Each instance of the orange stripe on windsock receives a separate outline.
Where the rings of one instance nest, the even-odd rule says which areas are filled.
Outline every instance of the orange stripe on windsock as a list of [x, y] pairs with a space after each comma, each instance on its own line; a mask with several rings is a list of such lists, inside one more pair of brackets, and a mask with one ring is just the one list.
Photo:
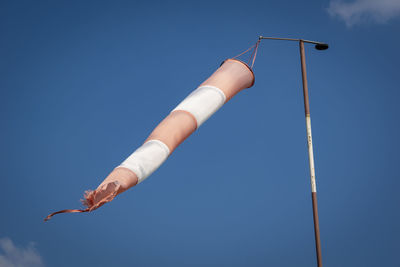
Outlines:
[[208, 79], [203, 82], [200, 86], [208, 85], [213, 86], [218, 88], [225, 94], [226, 98], [226, 102], [239, 92], [244, 89], [253, 86], [255, 80], [253, 71], [251, 69], [247, 64], [239, 60], [235, 59], [227, 59], [222, 65], [222, 66], [215, 71]]
[[150, 140], [158, 140], [162, 142], [167, 145], [171, 153], [175, 150], [177, 146], [181, 143], [196, 130], [197, 126], [196, 120], [191, 113], [182, 110], [178, 110], [172, 112], [157, 126], [146, 140], [146, 142]]

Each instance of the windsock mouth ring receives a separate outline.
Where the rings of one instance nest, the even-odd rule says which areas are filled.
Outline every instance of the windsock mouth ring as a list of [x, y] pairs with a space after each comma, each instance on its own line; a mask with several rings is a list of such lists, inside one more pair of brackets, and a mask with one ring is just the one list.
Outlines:
[[250, 86], [246, 88], [249, 88], [253, 86], [255, 82], [255, 76], [253, 71], [251, 67], [245, 62], [235, 58], [229, 58], [225, 60], [219, 65], [221, 66], [226, 62], [229, 60], [235, 61], [240, 63], [244, 65], [250, 72], [252, 76], [252, 82]]

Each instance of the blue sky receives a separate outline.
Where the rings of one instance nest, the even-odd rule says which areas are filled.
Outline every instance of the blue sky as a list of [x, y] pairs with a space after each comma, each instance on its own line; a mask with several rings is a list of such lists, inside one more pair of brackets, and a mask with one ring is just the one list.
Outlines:
[[140, 185], [120, 195], [112, 202], [90, 214], [74, 214], [58, 215], [46, 224], [42, 220], [48, 213], [59, 209], [80, 207], [79, 200], [85, 190], [95, 188], [106, 175], [140, 145], [155, 126], [189, 93], [211, 74], [224, 59], [234, 56], [256, 42], [259, 35], [311, 39], [330, 43], [329, 50], [320, 52], [307, 45], [306, 55], [310, 96], [324, 266], [399, 266], [400, 233], [399, 196], [399, 115], [400, 9], [398, 0], [368, 1], [319, 1], [185, 1], [177, 2], [155, 1], [3, 1], [0, 5], [0, 117], [1, 121], [0, 142], [1, 175], [0, 266], [315, 266], [315, 255], [309, 178], [299, 56], [296, 43], [267, 41], [261, 43], [255, 66], [256, 85], [236, 96], [175, 151], [160, 169]]

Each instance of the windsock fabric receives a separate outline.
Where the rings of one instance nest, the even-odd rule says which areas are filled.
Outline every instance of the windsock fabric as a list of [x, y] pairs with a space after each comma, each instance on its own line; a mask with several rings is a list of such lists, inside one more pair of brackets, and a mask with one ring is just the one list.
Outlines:
[[[111, 173], [99, 186], [95, 191], [86, 192], [83, 202], [88, 208], [84, 210], [69, 210], [57, 212], [82, 212], [91, 211], [110, 201], [118, 194], [143, 181], [153, 173], [184, 140], [189, 136], [220, 108], [235, 95], [243, 89], [251, 87], [254, 83], [254, 74], [250, 67], [245, 63], [236, 59], [227, 59], [221, 65], [213, 74], [179, 104], [171, 112], [153, 131], [141, 146], [117, 167]], [[50, 218], [50, 214], [46, 220]]]
[[230, 99], [241, 90], [252, 86], [254, 82], [254, 76], [252, 70], [244, 63], [238, 60], [232, 59], [227, 59], [215, 73], [182, 101], [154, 130], [147, 139], [145, 143], [123, 162], [119, 167], [126, 168], [132, 171], [137, 177], [139, 183], [145, 179], [159, 167], [167, 158], [171, 152], [201, 125]]

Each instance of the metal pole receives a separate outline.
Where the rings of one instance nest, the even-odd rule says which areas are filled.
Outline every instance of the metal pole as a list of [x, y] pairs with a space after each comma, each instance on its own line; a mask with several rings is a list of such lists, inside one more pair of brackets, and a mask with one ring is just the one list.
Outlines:
[[315, 173], [314, 162], [313, 149], [311, 129], [311, 124], [309, 103], [308, 92], [308, 88], [306, 68], [305, 57], [304, 44], [304, 40], [299, 40], [300, 51], [303, 89], [304, 103], [306, 122], [307, 137], [308, 149], [309, 160], [310, 176], [311, 183], [312, 201], [313, 213], [314, 225], [315, 239], [317, 259], [318, 267], [322, 267], [322, 260], [321, 247], [319, 225], [318, 210], [317, 203], [316, 186]]

